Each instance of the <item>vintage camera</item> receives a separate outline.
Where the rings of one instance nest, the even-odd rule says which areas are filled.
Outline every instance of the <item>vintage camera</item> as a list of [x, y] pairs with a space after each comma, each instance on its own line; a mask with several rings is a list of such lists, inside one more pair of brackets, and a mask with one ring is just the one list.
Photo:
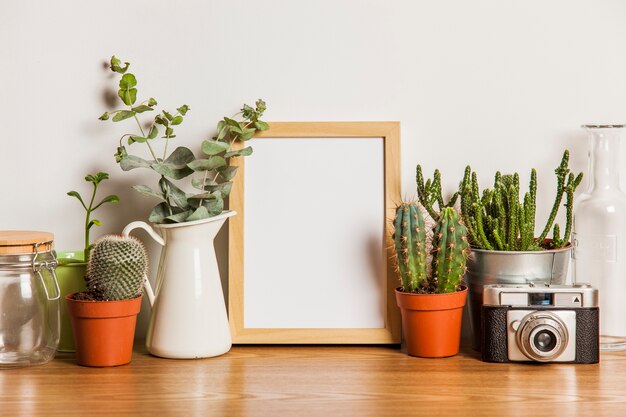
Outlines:
[[574, 363], [599, 363], [599, 325], [598, 290], [586, 284], [568, 285], [526, 284], [528, 285], [489, 285], [484, 287], [482, 314], [482, 360], [488, 362], [516, 362], [520, 361]]

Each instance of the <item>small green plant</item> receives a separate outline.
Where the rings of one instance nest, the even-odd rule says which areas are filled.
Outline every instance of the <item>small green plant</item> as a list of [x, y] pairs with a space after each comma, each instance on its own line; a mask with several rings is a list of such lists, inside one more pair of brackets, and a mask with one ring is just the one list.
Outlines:
[[[560, 164], [556, 169], [557, 187], [555, 200], [547, 222], [538, 238], [534, 238], [536, 207], [537, 179], [536, 169], [532, 169], [530, 179], [529, 190], [520, 202], [520, 178], [518, 173], [503, 176], [500, 172], [496, 172], [493, 189], [486, 189], [480, 194], [477, 176], [468, 165], [460, 187], [461, 201], [461, 211], [473, 247], [480, 249], [506, 251], [531, 251], [565, 247], [569, 242], [572, 227], [574, 192], [582, 180], [584, 174], [573, 175], [568, 167], [569, 151], [565, 150]], [[559, 225], [554, 223], [564, 195], [566, 196], [566, 225], [564, 233], [561, 238]], [[552, 240], [545, 240], [554, 225]]]
[[115, 195], [109, 195], [96, 204], [95, 199], [98, 187], [101, 182], [109, 178], [109, 174], [104, 172], [99, 172], [95, 174], [90, 174], [85, 177], [85, 180], [93, 185], [93, 190], [88, 205], [77, 191], [71, 191], [67, 192], [67, 195], [77, 198], [85, 210], [86, 212], [85, 220], [84, 245], [84, 262], [89, 259], [91, 247], [90, 240], [90, 231], [93, 226], [101, 226], [102, 222], [99, 220], [91, 218], [91, 214], [102, 205], [106, 203], [115, 203], [120, 201], [119, 197]]
[[144, 245], [137, 239], [130, 236], [105, 235], [94, 243], [85, 278], [87, 290], [80, 298], [98, 301], [108, 301], [132, 299], [142, 294], [143, 285], [147, 275], [148, 259]]
[[[248, 156], [252, 154], [252, 147], [240, 145], [251, 139], [257, 132], [269, 129], [269, 125], [261, 119], [266, 108], [265, 101], [258, 99], [254, 107], [244, 104], [242, 110], [231, 117], [225, 117], [217, 123], [217, 135], [202, 142], [201, 147], [204, 157], [196, 159], [192, 151], [185, 147], [178, 147], [168, 156], [169, 141], [176, 137], [174, 128], [182, 123], [190, 108], [187, 104], [178, 107], [176, 112], [162, 111], [155, 116], [145, 129], [139, 118], [141, 114], [154, 111], [158, 103], [153, 97], [137, 103], [137, 78], [132, 74], [127, 72], [130, 65], [127, 61], [122, 65], [121, 61], [113, 55], [110, 61], [110, 70], [120, 76], [118, 95], [127, 108], [106, 112], [99, 119], [117, 122], [131, 118], [136, 124], [139, 132], [124, 134], [121, 138], [115, 157], [123, 171], [127, 171], [138, 168], [148, 168], [161, 176], [156, 190], [144, 185], [132, 186], [135, 190], [145, 195], [158, 198], [161, 202], [154, 207], [149, 216], [149, 220], [156, 223], [176, 223], [203, 219], [220, 214], [224, 206], [224, 199], [230, 194], [233, 179], [237, 171], [237, 166], [233, 165], [232, 158]], [[149, 160], [133, 155], [129, 155], [123, 142], [126, 138], [128, 146], [138, 143], [144, 143], [153, 159]], [[199, 191], [189, 194], [172, 182], [193, 176], [191, 185]], [[153, 145], [159, 134], [164, 140], [163, 152], [158, 154]]]
[[470, 252], [466, 227], [461, 223], [459, 214], [451, 207], [444, 207], [440, 213], [436, 213], [437, 221], [433, 230], [432, 239], [432, 258], [430, 272], [427, 265], [429, 241], [424, 216], [418, 205], [414, 202], [405, 202], [396, 208], [393, 237], [396, 264], [404, 292], [433, 294], [454, 292], [458, 289], [466, 269], [466, 262]]

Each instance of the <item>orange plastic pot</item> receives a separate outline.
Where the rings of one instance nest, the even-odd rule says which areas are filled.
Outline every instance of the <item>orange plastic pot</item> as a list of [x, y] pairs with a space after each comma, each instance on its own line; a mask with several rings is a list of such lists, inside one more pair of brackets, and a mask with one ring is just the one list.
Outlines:
[[67, 305], [71, 318], [76, 350], [76, 356], [79, 365], [95, 367], [107, 367], [127, 364], [131, 361], [137, 315], [140, 310], [142, 297], [119, 301], [89, 301], [77, 300], [73, 299], [74, 293], [66, 296]]
[[396, 299], [402, 315], [402, 325], [407, 348], [407, 353], [412, 356], [435, 358], [455, 356], [459, 351], [463, 308], [466, 302], [467, 294], [467, 288], [463, 286], [463, 289], [454, 293], [436, 294], [418, 294], [402, 292], [400, 288], [396, 288]]

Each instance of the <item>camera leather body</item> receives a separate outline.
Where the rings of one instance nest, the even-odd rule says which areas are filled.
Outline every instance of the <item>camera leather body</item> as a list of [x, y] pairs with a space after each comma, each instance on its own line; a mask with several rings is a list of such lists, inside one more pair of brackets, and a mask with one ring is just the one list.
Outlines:
[[[529, 307], [518, 307], [482, 305], [482, 360], [486, 362], [493, 362], [506, 363], [513, 362], [508, 359], [507, 320], [507, 312], [513, 310], [529, 310]], [[576, 315], [576, 339], [575, 343], [576, 349], [575, 360], [570, 362], [559, 362], [563, 363], [590, 364], [599, 362], [599, 331], [598, 327], [599, 317], [599, 309], [594, 307], [577, 308], [563, 308], [559, 310], [575, 311]], [[555, 311], [560, 309], [554, 307], [544, 308], [540, 306], [532, 306], [533, 310]], [[528, 362], [536, 362], [529, 359]]]

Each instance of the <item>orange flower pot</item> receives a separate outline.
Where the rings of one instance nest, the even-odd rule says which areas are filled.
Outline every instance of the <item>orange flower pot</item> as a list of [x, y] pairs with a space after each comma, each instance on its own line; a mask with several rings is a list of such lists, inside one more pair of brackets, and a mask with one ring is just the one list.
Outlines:
[[142, 296], [130, 300], [114, 301], [89, 301], [77, 300], [73, 299], [74, 293], [66, 296], [67, 305], [71, 318], [76, 350], [76, 356], [79, 365], [95, 367], [107, 367], [127, 364], [131, 361], [137, 315], [140, 311]]
[[407, 348], [407, 353], [412, 356], [435, 358], [454, 356], [459, 352], [463, 308], [466, 302], [467, 294], [467, 288], [463, 286], [462, 290], [453, 293], [437, 294], [418, 294], [402, 292], [400, 288], [396, 288], [396, 299], [402, 315], [402, 325]]

